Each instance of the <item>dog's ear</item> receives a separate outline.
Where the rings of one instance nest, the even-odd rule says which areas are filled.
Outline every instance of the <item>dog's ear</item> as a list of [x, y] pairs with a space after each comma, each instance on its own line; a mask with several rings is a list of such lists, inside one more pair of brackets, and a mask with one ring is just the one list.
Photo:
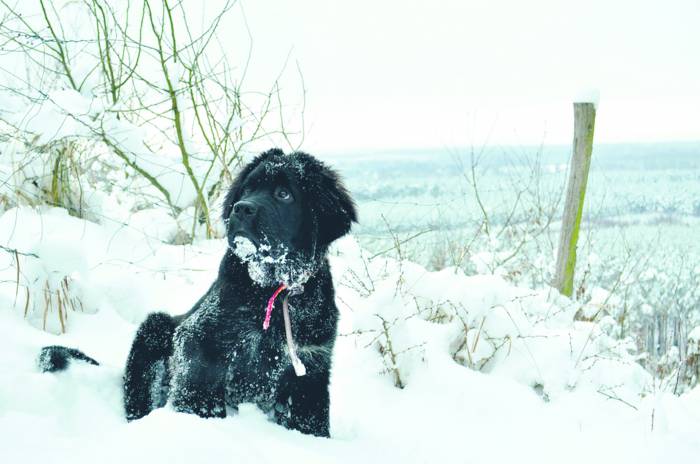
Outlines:
[[241, 191], [246, 178], [260, 163], [270, 158], [284, 155], [283, 151], [278, 148], [273, 148], [257, 156], [241, 169], [234, 180], [224, 200], [222, 212], [222, 216], [224, 221], [228, 220], [231, 214], [235, 202], [240, 198], [242, 191]]
[[324, 165], [320, 166], [320, 180], [318, 189], [313, 197], [318, 203], [311, 205], [314, 210], [318, 226], [318, 243], [322, 245], [327, 246], [335, 240], [345, 235], [350, 231], [352, 223], [357, 221], [356, 207], [350, 195], [336, 172]]

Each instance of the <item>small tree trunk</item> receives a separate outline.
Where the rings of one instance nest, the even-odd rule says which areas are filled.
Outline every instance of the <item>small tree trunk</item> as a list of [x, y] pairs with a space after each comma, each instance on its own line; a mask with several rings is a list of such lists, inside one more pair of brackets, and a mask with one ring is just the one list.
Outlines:
[[596, 110], [593, 103], [574, 103], [575, 127], [572, 160], [571, 160], [565, 207], [562, 222], [555, 274], [553, 285], [564, 295], [571, 297], [573, 293], [573, 284], [576, 261], [576, 252], [588, 176], [592, 152]]

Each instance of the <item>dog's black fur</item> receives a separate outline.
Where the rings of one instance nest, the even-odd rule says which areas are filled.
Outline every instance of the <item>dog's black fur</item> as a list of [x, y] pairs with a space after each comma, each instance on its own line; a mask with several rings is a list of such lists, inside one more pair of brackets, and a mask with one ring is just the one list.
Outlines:
[[[274, 148], [258, 156], [240, 171], [225, 199], [223, 218], [226, 224], [229, 247], [221, 262], [217, 279], [188, 313], [175, 317], [162, 313], [151, 314], [138, 329], [128, 357], [124, 378], [124, 397], [127, 420], [139, 419], [170, 400], [175, 409], [205, 417], [223, 417], [243, 402], [254, 402], [279, 424], [313, 435], [329, 437], [329, 374], [338, 318], [331, 275], [326, 255], [328, 247], [333, 241], [349, 232], [352, 223], [357, 220], [354, 204], [335, 172], [310, 155], [299, 152], [286, 155]], [[299, 355], [308, 372], [303, 377], [295, 374], [287, 350], [280, 296], [275, 304], [268, 331], [262, 329], [266, 303], [281, 282], [287, 285], [292, 329]], [[79, 351], [60, 347], [46, 347], [41, 354], [43, 371], [64, 370], [70, 358], [97, 363]], [[257, 253], [253, 256], [240, 249], [242, 237], [256, 245]]]

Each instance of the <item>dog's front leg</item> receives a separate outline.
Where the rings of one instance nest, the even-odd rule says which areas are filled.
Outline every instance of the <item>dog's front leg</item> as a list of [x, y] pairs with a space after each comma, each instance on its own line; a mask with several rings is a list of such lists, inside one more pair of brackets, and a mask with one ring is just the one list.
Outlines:
[[329, 405], [330, 401], [328, 388], [329, 382], [329, 370], [321, 370], [297, 377], [293, 371], [289, 372], [285, 379], [286, 387], [280, 393], [278, 404], [284, 407], [284, 411], [280, 408], [276, 418], [277, 422], [289, 428], [298, 430], [306, 434], [310, 434], [321, 437], [329, 437]]
[[209, 342], [197, 336], [197, 331], [190, 331], [186, 329], [176, 334], [175, 351], [172, 362], [173, 374], [171, 382], [171, 398], [173, 407], [178, 411], [197, 414], [201, 417], [226, 417], [225, 398], [225, 367], [223, 357], [215, 347], [213, 342]]

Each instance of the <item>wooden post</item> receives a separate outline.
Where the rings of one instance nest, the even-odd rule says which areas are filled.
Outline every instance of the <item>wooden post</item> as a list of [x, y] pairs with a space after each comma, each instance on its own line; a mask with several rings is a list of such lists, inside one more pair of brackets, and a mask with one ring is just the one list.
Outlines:
[[570, 165], [569, 178], [560, 235], [555, 274], [553, 285], [564, 295], [571, 297], [573, 293], [577, 243], [584, 203], [587, 181], [592, 154], [596, 109], [594, 103], [574, 103], [574, 135], [572, 159]]

